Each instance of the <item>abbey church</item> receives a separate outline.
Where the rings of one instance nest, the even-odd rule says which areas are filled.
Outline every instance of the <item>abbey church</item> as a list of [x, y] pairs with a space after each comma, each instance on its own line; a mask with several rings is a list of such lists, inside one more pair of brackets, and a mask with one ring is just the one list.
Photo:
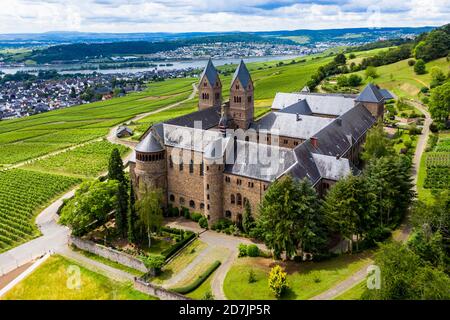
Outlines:
[[184, 208], [201, 213], [212, 223], [222, 218], [228, 218], [240, 224], [246, 201], [250, 204], [253, 213], [257, 215], [257, 208], [270, 184], [286, 175], [299, 179], [308, 179], [320, 195], [324, 195], [334, 183], [345, 176], [358, 173], [357, 164], [367, 132], [384, 113], [384, 102], [392, 97], [389, 92], [369, 83], [359, 95], [310, 93], [307, 89], [294, 93], [277, 93], [274, 99], [271, 112], [256, 121], [254, 114], [254, 84], [245, 63], [241, 61], [236, 70], [231, 81], [229, 101], [222, 101], [222, 80], [210, 59], [201, 76], [198, 84], [199, 104], [196, 112], [153, 125], [146, 133], [135, 149], [134, 157], [130, 161], [130, 172], [134, 187], [137, 193], [150, 188], [159, 188], [163, 190], [165, 206]]

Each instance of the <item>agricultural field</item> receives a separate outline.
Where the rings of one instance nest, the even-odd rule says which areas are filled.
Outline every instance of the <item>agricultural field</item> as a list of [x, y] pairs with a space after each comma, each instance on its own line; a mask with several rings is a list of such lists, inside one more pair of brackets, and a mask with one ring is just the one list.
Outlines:
[[62, 194], [73, 186], [81, 182], [79, 179], [50, 174], [41, 173], [17, 169], [0, 171], [0, 252], [5, 251], [12, 247], [31, 239], [39, 234], [34, 222], [35, 214], [58, 195]]
[[[156, 300], [156, 298], [134, 290], [131, 282], [124, 283], [114, 281], [101, 274], [91, 271], [76, 263], [60, 256], [52, 256], [27, 277], [17, 285], [2, 298], [5, 300]], [[78, 268], [80, 271], [80, 286], [71, 288], [68, 285], [71, 275], [68, 268]]]
[[425, 162], [426, 168], [426, 175], [424, 183], [424, 188], [431, 189], [450, 189], [450, 133], [440, 135], [439, 139], [436, 145], [432, 151], [426, 153], [426, 158]]
[[107, 141], [97, 141], [46, 158], [32, 162], [32, 163], [25, 166], [23, 168], [44, 172], [55, 173], [83, 178], [93, 178], [98, 176], [107, 170], [109, 157], [113, 149], [117, 148], [122, 156], [124, 156], [131, 150], [123, 145], [118, 145], [110, 143]]
[[146, 91], [131, 94], [124, 97], [67, 108], [18, 119], [1, 121], [0, 130], [0, 164], [12, 164], [37, 157], [78, 144], [105, 136], [110, 128], [127, 120], [139, 114], [152, 111], [157, 109], [186, 99], [192, 92], [192, 84], [197, 80], [193, 78], [170, 80], [149, 84]]

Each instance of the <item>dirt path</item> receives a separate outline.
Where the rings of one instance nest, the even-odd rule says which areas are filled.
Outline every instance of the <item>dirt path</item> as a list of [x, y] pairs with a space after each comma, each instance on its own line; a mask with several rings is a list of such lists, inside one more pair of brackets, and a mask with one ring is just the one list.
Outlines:
[[[429, 135], [430, 132], [429, 127], [432, 121], [430, 115], [425, 106], [418, 102], [413, 100], [408, 100], [408, 102], [415, 106], [418, 109], [425, 115], [425, 119], [422, 133], [419, 137], [417, 143], [415, 153], [413, 158], [412, 171], [414, 187], [414, 190], [417, 190], [417, 182], [420, 163], [421, 158], [426, 148]], [[367, 274], [367, 267], [372, 263], [368, 263], [350, 277], [328, 290], [312, 298], [311, 300], [330, 300], [341, 294], [359, 283], [365, 279]], [[401, 242], [406, 242], [408, 239], [412, 229], [409, 219], [407, 216], [393, 236], [394, 240]]]

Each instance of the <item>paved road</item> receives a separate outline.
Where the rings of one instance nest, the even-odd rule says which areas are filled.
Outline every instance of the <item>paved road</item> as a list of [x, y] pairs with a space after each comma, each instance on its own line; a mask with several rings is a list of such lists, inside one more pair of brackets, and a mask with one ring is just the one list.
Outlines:
[[[424, 127], [421, 134], [418, 139], [413, 161], [412, 170], [414, 185], [414, 190], [417, 190], [416, 183], [417, 185], [418, 174], [421, 158], [426, 148], [429, 135], [430, 132], [429, 127], [432, 121], [429, 113], [421, 103], [413, 100], [407, 101], [421, 111], [425, 116]], [[372, 263], [368, 263], [350, 277], [328, 290], [312, 298], [311, 300], [330, 300], [341, 294], [359, 283], [365, 279], [367, 274], [367, 267]], [[412, 227], [407, 216], [405, 220], [400, 226], [398, 231], [394, 235], [394, 240], [404, 242], [408, 240]]]

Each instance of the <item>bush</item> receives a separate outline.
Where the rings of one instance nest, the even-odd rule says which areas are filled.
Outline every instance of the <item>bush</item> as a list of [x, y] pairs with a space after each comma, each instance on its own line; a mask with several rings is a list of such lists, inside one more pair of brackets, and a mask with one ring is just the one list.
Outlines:
[[422, 88], [421, 86], [420, 93], [421, 91], [424, 95], [425, 94], [429, 92], [429, 88], [425, 86], [423, 86]]
[[182, 214], [186, 219], [190, 219], [190, 214], [189, 209], [185, 208], [187, 207], [182, 207], [181, 210]]
[[186, 294], [191, 292], [199, 287], [221, 264], [222, 263], [219, 261], [215, 261], [205, 272], [198, 276], [198, 278], [192, 283], [186, 286], [178, 288], [172, 289], [172, 291], [182, 294]]
[[196, 234], [192, 232], [185, 232], [186, 237], [185, 235], [184, 239], [179, 242], [178, 242], [167, 249], [161, 252], [161, 256], [162, 254], [165, 258], [166, 261], [176, 253], [190, 241], [197, 236], [196, 235]]
[[194, 222], [199, 222], [200, 219], [203, 218], [203, 215], [199, 213], [195, 212], [190, 215], [191, 220], [196, 221]]
[[260, 251], [258, 247], [254, 244], [247, 246], [247, 255], [250, 257], [258, 257], [260, 253]]
[[408, 59], [408, 65], [410, 66], [414, 66], [416, 62], [414, 59], [410, 59], [409, 61]]
[[213, 230], [221, 231], [226, 229], [230, 227], [233, 224], [232, 221], [231, 221], [227, 219], [221, 219], [215, 223], [211, 228]]
[[140, 257], [147, 269], [153, 269], [155, 272], [155, 274], [158, 274], [161, 269], [164, 265], [165, 264], [165, 260], [164, 256], [160, 255], [148, 255], [150, 256], [146, 256]]
[[414, 69], [415, 73], [419, 75], [427, 73], [426, 72], [426, 67], [425, 63], [422, 59], [418, 59], [420, 60], [417, 60], [414, 66]]
[[248, 283], [253, 283], [257, 281], [256, 276], [252, 268], [251, 270], [250, 268], [248, 278]]
[[202, 300], [214, 300], [214, 296], [211, 291], [207, 291], [202, 298]]
[[269, 288], [275, 296], [275, 297], [280, 298], [285, 291], [288, 287], [287, 278], [287, 273], [283, 271], [283, 269], [278, 265], [274, 267], [273, 267], [271, 271], [270, 270], [269, 278], [268, 282]]
[[202, 217], [198, 222], [200, 227], [206, 229], [208, 229], [208, 221], [206, 217]]
[[241, 243], [241, 244], [238, 245], [238, 257], [243, 257], [247, 256], [247, 245]]

